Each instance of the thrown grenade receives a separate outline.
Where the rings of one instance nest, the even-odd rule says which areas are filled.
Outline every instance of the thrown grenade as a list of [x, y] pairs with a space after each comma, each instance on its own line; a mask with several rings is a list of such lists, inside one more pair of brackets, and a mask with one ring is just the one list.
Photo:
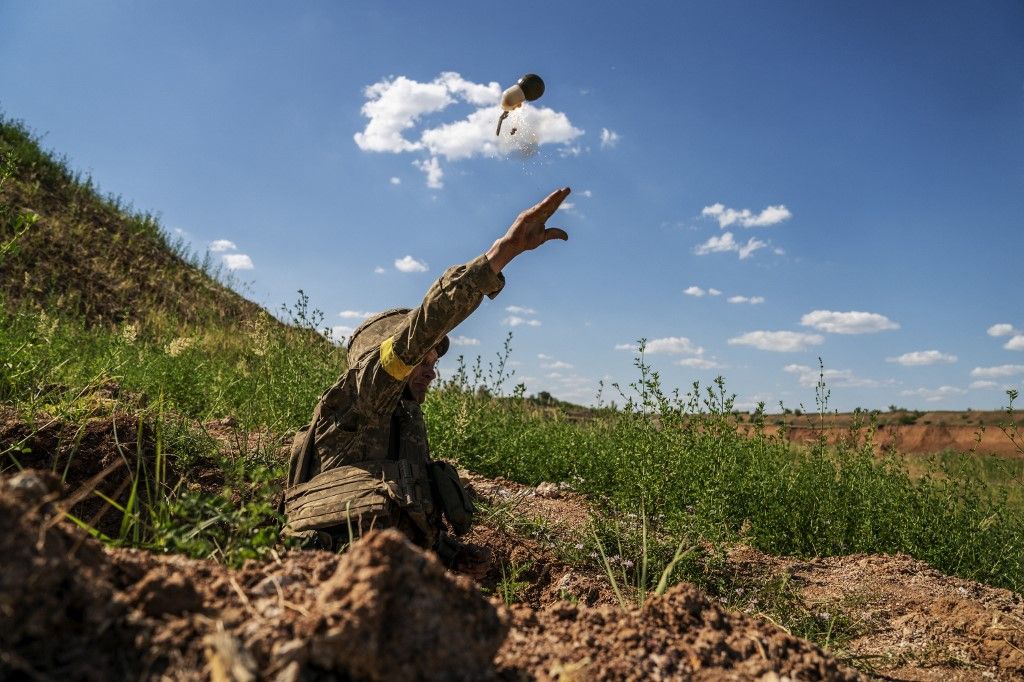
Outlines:
[[543, 95], [545, 88], [543, 80], [537, 74], [526, 74], [519, 79], [516, 84], [510, 87], [503, 92], [501, 100], [501, 105], [503, 112], [499, 118], [495, 135], [500, 135], [502, 124], [511, 111], [519, 107], [526, 101], [535, 101]]

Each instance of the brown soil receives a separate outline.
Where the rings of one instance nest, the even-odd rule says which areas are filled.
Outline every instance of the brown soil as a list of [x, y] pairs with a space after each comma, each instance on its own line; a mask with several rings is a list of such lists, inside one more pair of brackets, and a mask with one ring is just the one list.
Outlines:
[[[874, 450], [879, 453], [893, 450], [905, 454], [933, 454], [948, 450], [963, 452], [975, 451], [979, 453], [1004, 457], [1024, 458], [1024, 453], [995, 426], [990, 426], [981, 431], [977, 425], [928, 423], [916, 423], [907, 425], [893, 424], [878, 427], [873, 438]], [[802, 426], [788, 426], [787, 435], [791, 442], [803, 445], [816, 444], [820, 431], [812, 427]], [[828, 427], [824, 431], [828, 443], [850, 442], [850, 430], [844, 427]], [[764, 428], [767, 435], [778, 434], [779, 426], [769, 425]]]
[[729, 565], [734, 574], [756, 581], [786, 574], [811, 612], [844, 616], [854, 623], [857, 634], [842, 646], [841, 656], [889, 679], [933, 681], [988, 679], [1012, 680], [1024, 678], [1024, 600], [1015, 593], [944, 575], [924, 563], [907, 556], [856, 555], [808, 560], [774, 557], [740, 545], [730, 552]]

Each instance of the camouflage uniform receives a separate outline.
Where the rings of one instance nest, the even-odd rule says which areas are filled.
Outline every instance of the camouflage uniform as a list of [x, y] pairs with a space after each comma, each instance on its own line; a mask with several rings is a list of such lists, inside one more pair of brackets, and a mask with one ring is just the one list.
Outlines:
[[[373, 527], [398, 527], [420, 546], [434, 546], [441, 526], [436, 475], [438, 464], [430, 459], [426, 429], [420, 407], [407, 388], [407, 377], [431, 349], [447, 342], [446, 335], [477, 308], [485, 295], [494, 298], [504, 286], [504, 276], [494, 273], [485, 255], [449, 269], [430, 287], [420, 307], [400, 316], [396, 310], [371, 318], [353, 335], [348, 370], [320, 398], [311, 425], [295, 435], [284, 507], [288, 517], [288, 531], [293, 533], [326, 532], [336, 541]], [[372, 347], [358, 349], [361, 355], [353, 357], [361, 338], [374, 338]], [[363, 330], [387, 330], [379, 345], [371, 332], [364, 336]]]

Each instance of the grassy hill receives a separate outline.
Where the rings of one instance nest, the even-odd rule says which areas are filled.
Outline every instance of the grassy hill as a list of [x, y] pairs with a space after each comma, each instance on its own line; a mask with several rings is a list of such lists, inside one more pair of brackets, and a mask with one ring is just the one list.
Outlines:
[[195, 259], [190, 259], [182, 245], [172, 243], [152, 215], [134, 211], [117, 197], [100, 195], [90, 179], [72, 170], [67, 160], [45, 152], [23, 124], [0, 118], [0, 244], [8, 247], [0, 266], [0, 290], [9, 309], [29, 305], [77, 316], [93, 324], [105, 322], [150, 321], [165, 318], [187, 325], [214, 322], [232, 325], [257, 318], [262, 309], [220, 283]]

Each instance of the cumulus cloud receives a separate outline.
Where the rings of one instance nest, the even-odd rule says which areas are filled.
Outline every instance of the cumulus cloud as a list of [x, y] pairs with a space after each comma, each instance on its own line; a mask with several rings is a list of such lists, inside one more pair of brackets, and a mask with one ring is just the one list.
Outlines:
[[747, 304], [756, 305], [764, 302], [764, 297], [756, 296], [749, 297], [741, 295], [737, 295], [728, 298], [727, 301], [732, 304]]
[[1012, 376], [1024, 374], [1024, 365], [1010, 364], [991, 367], [975, 367], [970, 373], [972, 377], [985, 379], [1010, 377]]
[[784, 205], [768, 206], [756, 215], [748, 209], [739, 210], [725, 207], [721, 202], [702, 208], [701, 216], [715, 218], [722, 229], [737, 223], [745, 228], [769, 226], [780, 223], [792, 217], [791, 213]]
[[227, 254], [222, 257], [225, 265], [228, 269], [235, 270], [250, 270], [255, 268], [252, 260], [247, 254]]
[[767, 246], [766, 242], [753, 237], [748, 240], [746, 244], [741, 244], [735, 240], [734, 236], [731, 232], [727, 232], [719, 236], [713, 236], [703, 243], [694, 248], [695, 255], [706, 255], [710, 253], [723, 252], [737, 252], [741, 260], [748, 258], [751, 254], [758, 250]]
[[706, 294], [705, 290], [695, 285], [691, 286], [684, 290], [684, 294], [695, 297], [702, 297]]
[[593, 192], [591, 190], [587, 189], [588, 190], [584, 190], [580, 193], [583, 197], [590, 198], [593, 196]]
[[971, 389], [979, 390], [994, 389], [999, 387], [1000, 385], [996, 382], [988, 380], [979, 380], [971, 383], [969, 387]]
[[816, 387], [819, 379], [823, 376], [828, 385], [838, 387], [878, 387], [888, 382], [883, 382], [876, 380], [857, 377], [852, 370], [844, 369], [824, 369], [794, 364], [789, 364], [782, 369], [786, 372], [798, 375], [798, 383], [803, 387], [808, 388]]
[[561, 369], [570, 369], [574, 367], [574, 365], [558, 360], [552, 362], [542, 363], [541, 366], [544, 369], [558, 370]]
[[229, 240], [223, 239], [218, 239], [211, 242], [209, 246], [209, 251], [216, 253], [232, 250], [236, 250], [237, 248], [236, 244]]
[[479, 346], [480, 342], [478, 339], [469, 337], [462, 335], [451, 337], [449, 337], [452, 345], [459, 346]]
[[686, 367], [701, 369], [718, 369], [724, 366], [713, 360], [701, 357], [691, 357], [689, 358], [685, 358], [675, 361], [674, 364]]
[[410, 255], [407, 255], [402, 258], [394, 260], [394, 267], [400, 271], [406, 273], [423, 272], [427, 271], [428, 267], [426, 263], [418, 260]]
[[957, 356], [950, 354], [943, 353], [937, 350], [929, 350], [925, 351], [919, 351], [909, 352], [896, 357], [885, 358], [887, 362], [900, 364], [904, 366], [921, 366], [939, 364], [949, 364], [957, 362]]
[[[422, 143], [410, 141], [403, 136], [403, 132], [412, 127], [424, 115], [442, 110], [454, 102], [447, 87], [439, 78], [429, 83], [423, 83], [401, 76], [390, 80], [386, 79], [368, 86], [364, 91], [366, 100], [360, 112], [369, 119], [365, 129], [355, 134], [354, 139], [359, 148], [365, 151], [397, 153], [422, 149]], [[501, 87], [495, 83], [496, 91]]]
[[381, 274], [385, 274], [387, 271], [384, 267], [380, 266], [376, 266], [374, 269], [374, 273], [379, 275]]
[[900, 325], [881, 314], [857, 311], [839, 312], [824, 310], [816, 310], [804, 315], [801, 319], [801, 325], [812, 327], [821, 331], [840, 334], [851, 334], [874, 333], [882, 331], [899, 329]]
[[366, 312], [350, 310], [345, 310], [338, 313], [338, 316], [344, 319], [365, 319], [369, 317], [375, 313], [370, 312]]
[[994, 337], [1013, 335], [1018, 333], [1016, 329], [1011, 324], [1003, 323], [999, 323], [988, 327], [987, 334]]
[[610, 148], [616, 146], [620, 139], [619, 134], [607, 128], [602, 128], [600, 136], [600, 140], [601, 148]]
[[[645, 353], [652, 354], [664, 353], [667, 354], [678, 354], [701, 355], [705, 352], [703, 348], [694, 344], [691, 340], [685, 337], [666, 337], [648, 340], [645, 345]], [[639, 344], [624, 343], [615, 345], [615, 350], [639, 351]]]
[[[361, 111], [368, 121], [364, 130], [353, 135], [357, 145], [362, 151], [384, 153], [415, 153], [429, 156], [429, 160], [420, 160], [417, 166], [426, 173], [431, 187], [440, 188], [443, 171], [438, 163], [441, 156], [449, 162], [474, 157], [531, 156], [544, 144], [562, 145], [563, 149], [584, 132], [574, 126], [565, 114], [545, 107], [526, 104], [513, 112], [506, 123], [505, 130], [517, 129], [517, 135], [494, 136], [494, 125], [501, 111], [499, 105], [501, 90], [499, 83], [480, 84], [468, 81], [455, 72], [444, 72], [430, 82], [419, 82], [404, 76], [386, 78], [364, 89], [365, 102]], [[425, 116], [438, 113], [460, 102], [476, 108], [463, 119], [440, 123], [432, 127], [417, 127]]]
[[433, 189], [439, 189], [443, 188], [443, 171], [437, 157], [432, 157], [426, 160], [413, 160], [413, 165], [425, 174], [427, 186]]
[[1003, 347], [1008, 350], [1024, 351], [1024, 334], [1017, 334], [1007, 341], [1007, 342]]
[[537, 327], [541, 326], [541, 321], [534, 319], [527, 319], [520, 316], [512, 315], [502, 319], [502, 324], [507, 326], [514, 327], [522, 325]]
[[953, 396], [965, 394], [966, 390], [956, 387], [946, 385], [935, 389], [921, 388], [901, 391], [901, 395], [906, 396], [915, 396], [924, 398], [928, 402], [937, 402]]
[[819, 345], [824, 342], [824, 337], [820, 335], [789, 331], [752, 331], [727, 340], [730, 345], [746, 345], [762, 350], [777, 352], [795, 352], [805, 350], [808, 346]]
[[718, 296], [722, 294], [723, 293], [719, 290], [714, 288], [709, 288], [708, 290], [708, 294], [712, 296]]
[[390, 179], [390, 183], [393, 185], [400, 185], [401, 183], [401, 178], [400, 178], [396, 176], [392, 176]]
[[506, 312], [513, 314], [522, 315], [530, 315], [528, 316], [536, 315], [536, 310], [531, 308], [520, 306], [514, 305], [510, 305], [505, 308]]

